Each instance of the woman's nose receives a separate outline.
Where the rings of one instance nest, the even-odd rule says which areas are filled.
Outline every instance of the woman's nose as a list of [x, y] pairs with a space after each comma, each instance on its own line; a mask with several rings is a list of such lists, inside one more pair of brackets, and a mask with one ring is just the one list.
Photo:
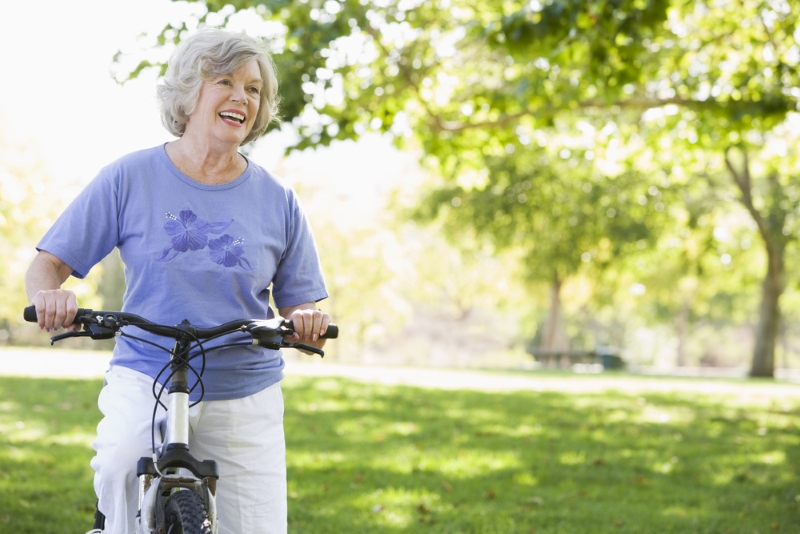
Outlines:
[[234, 86], [234, 91], [232, 92], [231, 99], [233, 101], [241, 103], [247, 103], [247, 94], [243, 86]]

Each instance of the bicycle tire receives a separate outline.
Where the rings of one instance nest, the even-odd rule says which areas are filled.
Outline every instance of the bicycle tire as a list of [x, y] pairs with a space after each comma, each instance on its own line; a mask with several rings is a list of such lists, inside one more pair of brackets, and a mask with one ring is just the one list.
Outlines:
[[165, 506], [165, 520], [166, 534], [212, 534], [211, 526], [207, 516], [207, 511], [200, 497], [192, 490], [180, 490], [170, 496]]

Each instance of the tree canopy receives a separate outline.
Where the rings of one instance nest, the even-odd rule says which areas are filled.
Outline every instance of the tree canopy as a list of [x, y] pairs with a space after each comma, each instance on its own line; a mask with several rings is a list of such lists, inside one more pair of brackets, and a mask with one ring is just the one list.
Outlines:
[[[233, 28], [246, 13], [262, 22], [257, 31], [268, 37], [281, 76], [283, 117], [298, 133], [291, 150], [330, 144], [333, 140], [356, 139], [368, 131], [390, 132], [398, 146], [416, 145], [443, 180], [420, 208], [432, 218], [442, 212], [454, 225], [467, 226], [490, 237], [498, 247], [511, 242], [527, 249], [532, 272], [575, 272], [587, 255], [599, 264], [621, 255], [635, 243], [655, 246], [667, 216], [691, 229], [698, 218], [689, 199], [735, 196], [753, 221], [767, 260], [751, 374], [771, 377], [782, 294], [786, 286], [785, 254], [794, 241], [798, 211], [797, 161], [786, 139], [798, 137], [791, 119], [800, 98], [798, 13], [793, 3], [779, 0], [690, 1], [686, 0], [514, 1], [457, 0], [305, 1], [209, 0], [189, 2], [198, 7], [198, 17], [165, 26], [159, 40], [166, 46], [208, 21]], [[144, 61], [131, 74], [154, 64]]]

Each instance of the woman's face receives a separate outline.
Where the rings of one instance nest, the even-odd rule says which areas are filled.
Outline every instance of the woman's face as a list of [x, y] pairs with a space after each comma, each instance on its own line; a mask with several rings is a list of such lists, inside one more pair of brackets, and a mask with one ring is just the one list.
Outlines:
[[251, 130], [260, 106], [260, 96], [263, 84], [257, 60], [253, 60], [233, 73], [217, 77], [203, 82], [195, 111], [189, 117], [184, 135], [193, 138], [197, 137], [210, 139], [216, 143], [238, 147]]

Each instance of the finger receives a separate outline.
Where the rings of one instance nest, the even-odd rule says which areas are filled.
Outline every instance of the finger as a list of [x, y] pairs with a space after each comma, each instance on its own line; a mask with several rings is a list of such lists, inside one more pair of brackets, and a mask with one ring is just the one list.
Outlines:
[[323, 315], [320, 311], [315, 311], [312, 315], [311, 337], [312, 341], [317, 341], [321, 331], [323, 322]]
[[330, 323], [330, 316], [327, 314], [323, 313], [322, 320], [322, 325], [319, 332], [320, 332], [320, 336], [324, 335], [325, 334]]
[[314, 332], [313, 328], [314, 324], [314, 312], [310, 310], [304, 310], [303, 317], [304, 328], [303, 331], [303, 336], [305, 341], [310, 341]]
[[43, 313], [44, 321], [43, 325], [44, 329], [48, 331], [52, 330], [55, 323], [55, 318], [57, 313], [56, 304], [52, 300], [52, 298], [44, 297], [45, 300]]
[[76, 298], [74, 294], [70, 292], [67, 297], [66, 306], [66, 311], [65, 322], [63, 326], [69, 328], [73, 330], [79, 328], [79, 325], [73, 325], [74, 321], [77, 314], [78, 307]]
[[53, 329], [58, 329], [65, 325], [64, 324], [66, 319], [66, 302], [60, 298], [56, 298], [55, 303], [55, 308], [56, 310], [53, 322]]
[[45, 329], [46, 317], [46, 303], [41, 299], [37, 295], [33, 300], [31, 304], [36, 308], [37, 317], [37, 321], [41, 330]]
[[304, 337], [305, 333], [305, 324], [304, 315], [301, 310], [297, 310], [292, 313], [291, 319], [293, 324], [293, 328], [295, 332], [292, 338], [298, 341]]

